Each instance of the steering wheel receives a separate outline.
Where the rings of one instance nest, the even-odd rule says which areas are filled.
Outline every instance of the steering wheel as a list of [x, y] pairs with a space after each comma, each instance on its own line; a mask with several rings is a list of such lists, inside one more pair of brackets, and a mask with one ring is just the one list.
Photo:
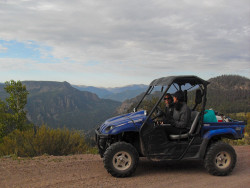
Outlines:
[[156, 116], [153, 118], [151, 119], [154, 120], [159, 117], [163, 116], [165, 114], [157, 105], [155, 112], [156, 112]]

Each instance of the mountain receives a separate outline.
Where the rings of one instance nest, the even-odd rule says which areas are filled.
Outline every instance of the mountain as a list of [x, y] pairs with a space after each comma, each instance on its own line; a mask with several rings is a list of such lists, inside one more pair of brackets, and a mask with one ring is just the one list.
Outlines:
[[[27, 105], [26, 106], [28, 113], [27, 115], [28, 119], [36, 125], [46, 124], [51, 127], [55, 128], [60, 127], [64, 127], [76, 129], [89, 130], [94, 128], [112, 115], [113, 116], [115, 109], [122, 103], [106, 99], [101, 99], [95, 94], [85, 91], [80, 91], [77, 89], [72, 87], [69, 83], [65, 82], [33, 81], [25, 81], [21, 83], [27, 86], [26, 87], [29, 92]], [[5, 95], [2, 89], [0, 91], [0, 95], [1, 99]]]
[[7, 94], [4, 89], [5, 85], [4, 83], [0, 83], [0, 99], [4, 100], [8, 95]]
[[87, 92], [95, 93], [97, 95], [99, 96], [97, 97], [104, 98], [104, 96], [110, 95], [114, 93], [105, 88], [100, 88], [92, 86], [75, 85], [71, 85], [75, 88], [81, 91], [89, 91]]
[[130, 85], [121, 87], [109, 88], [106, 89], [110, 91], [113, 93], [120, 93], [128, 91], [139, 90], [144, 90], [149, 86], [142, 84], [132, 84], [134, 85]]
[[104, 96], [105, 99], [109, 99], [122, 102], [127, 99], [129, 99], [133, 98], [139, 94], [142, 94], [140, 93], [145, 92], [146, 89], [139, 89], [135, 90], [126, 90], [122, 92], [118, 93], [111, 94], [111, 95]]
[[223, 113], [247, 112], [250, 112], [250, 79], [241, 76], [235, 75], [223, 75], [207, 80], [211, 83], [208, 86], [207, 104], [207, 108], [212, 108]]
[[[207, 98], [207, 102], [206, 109], [213, 108], [213, 109], [222, 113], [227, 113], [246, 112], [250, 112], [250, 79], [241, 76], [235, 75], [223, 75], [207, 80], [211, 83], [208, 85]], [[117, 109], [117, 113], [121, 114], [125, 113], [129, 110], [131, 110], [132, 106], [139, 102], [143, 94], [141, 94], [136, 97], [124, 101], [121, 106]], [[159, 98], [159, 92], [153, 95]]]
[[88, 91], [96, 94], [101, 98], [105, 99], [109, 99], [122, 102], [123, 101], [134, 97], [145, 91], [148, 86], [146, 85], [141, 84], [137, 85], [130, 85], [122, 87], [108, 88], [101, 88], [90, 86], [80, 86], [74, 85], [72, 86], [82, 91]]

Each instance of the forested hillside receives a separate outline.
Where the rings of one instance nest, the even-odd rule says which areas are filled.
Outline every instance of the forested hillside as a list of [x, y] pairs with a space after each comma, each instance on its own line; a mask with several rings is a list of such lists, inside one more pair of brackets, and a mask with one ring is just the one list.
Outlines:
[[250, 112], [250, 79], [243, 77], [235, 75], [223, 75], [218, 77], [212, 78], [209, 80], [210, 84], [208, 86], [208, 93], [207, 108], [213, 108], [224, 113]]
[[[41, 82], [33, 81], [27, 81], [23, 83], [29, 92], [27, 107], [26, 105], [28, 119], [36, 125], [46, 124], [50, 127], [56, 128], [59, 127], [64, 127], [76, 129], [88, 130], [93, 128], [100, 124], [104, 120], [113, 115], [115, 110], [121, 103], [110, 100], [105, 99], [101, 99], [96, 95], [92, 93], [84, 91], [80, 91], [72, 87], [69, 83], [65, 82], [49, 82], [45, 81]], [[4, 98], [6, 95], [2, 87], [0, 90], [0, 98]]]

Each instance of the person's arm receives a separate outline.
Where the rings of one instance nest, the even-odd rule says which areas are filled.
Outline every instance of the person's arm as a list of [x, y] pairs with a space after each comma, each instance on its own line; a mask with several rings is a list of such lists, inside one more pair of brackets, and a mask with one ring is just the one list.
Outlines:
[[188, 123], [188, 113], [186, 110], [184, 113], [183, 111], [180, 115], [180, 117], [179, 121], [175, 121], [175, 122], [174, 126], [178, 128], [186, 128]]
[[187, 108], [184, 109], [184, 110], [180, 112], [180, 116], [179, 120], [175, 121], [173, 120], [171, 120], [171, 124], [176, 127], [179, 128], [187, 128], [189, 123], [191, 114], [189, 113], [191, 113], [189, 109]]
[[173, 116], [172, 111], [174, 109], [168, 108], [166, 107], [164, 116], [163, 117], [163, 123], [165, 124], [169, 123], [172, 118], [173, 120]]

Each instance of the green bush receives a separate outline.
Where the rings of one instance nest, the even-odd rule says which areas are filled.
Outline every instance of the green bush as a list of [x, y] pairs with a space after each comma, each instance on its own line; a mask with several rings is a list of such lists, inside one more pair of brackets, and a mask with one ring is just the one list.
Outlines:
[[0, 156], [10, 155], [13, 154], [17, 156], [26, 157], [30, 157], [37, 156], [45, 154], [52, 155], [66, 155], [73, 154], [88, 153], [92, 151], [85, 142], [85, 138], [83, 133], [79, 131], [71, 131], [65, 128], [63, 129], [55, 129], [49, 128], [45, 126], [41, 126], [40, 128], [22, 131], [18, 130], [15, 130], [11, 133], [4, 137], [0, 145]]

